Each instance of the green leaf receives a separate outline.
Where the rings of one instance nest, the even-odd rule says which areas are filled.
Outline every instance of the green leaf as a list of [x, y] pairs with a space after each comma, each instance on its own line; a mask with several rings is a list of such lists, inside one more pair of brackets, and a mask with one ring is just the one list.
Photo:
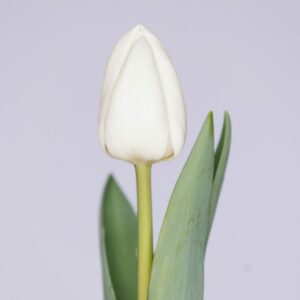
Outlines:
[[209, 220], [209, 205], [211, 197], [214, 169], [214, 141], [213, 116], [210, 112], [207, 118], [190, 155], [183, 169], [174, 189], [161, 230], [156, 251], [154, 258], [149, 291], [149, 300], [196, 300], [203, 299], [204, 271], [204, 261], [205, 249]]
[[215, 156], [214, 177], [212, 192], [210, 203], [210, 207], [209, 214], [210, 218], [207, 236], [207, 242], [209, 237], [210, 232], [213, 222], [215, 214], [222, 185], [224, 178], [226, 168], [229, 155], [231, 140], [231, 123], [229, 114], [225, 111], [222, 133], [218, 145]]
[[105, 300], [131, 300], [136, 299], [137, 289], [137, 259], [136, 255], [137, 243], [137, 222], [135, 214], [128, 201], [112, 176], [110, 176], [106, 185], [103, 197], [101, 211], [101, 242], [103, 271], [104, 275]]
[[100, 230], [100, 234], [101, 240], [100, 238], [101, 248], [101, 253], [102, 265], [103, 275], [104, 287], [104, 291], [105, 299], [108, 300], [116, 300], [116, 298], [111, 279], [108, 264], [106, 251], [105, 240], [105, 232], [104, 228], [101, 228]]

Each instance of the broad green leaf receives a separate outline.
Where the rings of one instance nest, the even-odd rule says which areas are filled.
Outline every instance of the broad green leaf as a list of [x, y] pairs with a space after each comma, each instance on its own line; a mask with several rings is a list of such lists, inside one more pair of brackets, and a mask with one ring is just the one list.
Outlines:
[[161, 230], [156, 251], [154, 258], [149, 291], [149, 300], [196, 300], [203, 299], [204, 271], [204, 261], [205, 249], [209, 220], [209, 204], [211, 196], [214, 168], [214, 140], [213, 117], [211, 112], [207, 118], [190, 155], [183, 169], [174, 189]]
[[231, 139], [231, 123], [229, 114], [225, 111], [223, 126], [221, 136], [217, 148], [215, 155], [214, 172], [214, 178], [211, 198], [210, 203], [209, 217], [210, 217], [208, 230], [207, 237], [208, 242], [210, 232], [215, 214], [222, 185], [225, 173], [227, 163], [229, 155]]
[[102, 250], [102, 256], [103, 262], [106, 300], [131, 300], [136, 299], [137, 287], [137, 259], [136, 255], [137, 241], [137, 223], [135, 214], [126, 198], [112, 176], [110, 176], [107, 182], [104, 193], [102, 202], [101, 213]]

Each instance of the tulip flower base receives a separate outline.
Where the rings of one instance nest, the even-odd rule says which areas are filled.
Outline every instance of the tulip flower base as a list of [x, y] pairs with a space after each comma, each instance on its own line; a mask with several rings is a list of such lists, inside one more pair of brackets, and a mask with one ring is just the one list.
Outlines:
[[[224, 123], [220, 139], [216, 148], [214, 146], [214, 137], [213, 114], [209, 113], [190, 154], [175, 185], [164, 219], [152, 263], [144, 270], [145, 274], [139, 274], [139, 260], [149, 257], [149, 253], [143, 253], [149, 250], [149, 238], [142, 242], [143, 230], [139, 231], [140, 222], [125, 196], [112, 176], [108, 177], [102, 200], [100, 225], [101, 249], [105, 300], [196, 300], [203, 299], [204, 289], [204, 261], [209, 236], [213, 222], [229, 154], [231, 135], [231, 127], [229, 114], [225, 113]], [[139, 282], [141, 275], [148, 280], [146, 294], [139, 293]], [[151, 213], [151, 207], [147, 203], [142, 213], [139, 217], [148, 218]], [[144, 201], [147, 196], [139, 195], [139, 201]], [[138, 194], [142, 193], [138, 184]]]

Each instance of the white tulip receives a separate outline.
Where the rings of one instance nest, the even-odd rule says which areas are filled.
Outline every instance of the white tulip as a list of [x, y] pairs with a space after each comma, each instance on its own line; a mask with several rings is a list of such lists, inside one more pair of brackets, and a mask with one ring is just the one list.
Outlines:
[[102, 90], [101, 105], [99, 123], [99, 132], [101, 144], [107, 153], [113, 157], [131, 162], [135, 164], [145, 164], [175, 157], [182, 149], [185, 139], [186, 124], [185, 109], [182, 93], [177, 76], [169, 58], [166, 53], [164, 48], [160, 41], [142, 25], [138, 25], [122, 37], [113, 49], [106, 68]]

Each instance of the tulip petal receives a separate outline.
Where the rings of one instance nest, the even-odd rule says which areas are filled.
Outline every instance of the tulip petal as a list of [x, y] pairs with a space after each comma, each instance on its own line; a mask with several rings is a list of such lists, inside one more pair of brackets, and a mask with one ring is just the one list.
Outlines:
[[177, 155], [182, 148], [185, 140], [186, 123], [185, 109], [180, 86], [176, 73], [160, 41], [142, 25], [138, 25], [122, 37], [113, 50], [106, 68], [102, 91], [99, 121], [99, 133], [102, 146], [108, 154], [116, 158], [129, 161], [135, 164], [153, 162], [171, 158]]
[[147, 30], [146, 36], [150, 43], [155, 57], [156, 62], [163, 88], [166, 103], [169, 122], [170, 132], [174, 155], [175, 156], [180, 152], [183, 146], [185, 140], [186, 124], [186, 112], [184, 104], [183, 97], [178, 77], [169, 57], [168, 56], [161, 42], [151, 33]]
[[102, 89], [101, 104], [100, 114], [99, 118], [100, 134], [100, 140], [104, 148], [104, 126], [103, 122], [107, 113], [107, 110], [109, 105], [111, 93], [117, 79], [119, 75], [132, 46], [143, 34], [145, 29], [143, 25], [138, 25], [124, 35], [117, 43], [113, 49], [106, 66], [105, 72]]
[[129, 54], [113, 89], [106, 119], [105, 134], [106, 145], [111, 155], [115, 157], [131, 161], [137, 163], [144, 163], [144, 157], [147, 157], [148, 161], [157, 161], [162, 157], [172, 155], [173, 150], [171, 145], [167, 115], [164, 96], [151, 46], [145, 38], [139, 38], [133, 46]]
[[106, 66], [105, 73], [103, 81], [102, 89], [101, 102], [101, 106], [99, 120], [99, 124], [100, 130], [99, 132], [100, 136], [100, 140], [103, 147], [105, 147], [104, 142], [105, 144], [104, 133], [104, 122], [110, 100], [110, 95], [115, 82], [119, 74], [127, 56], [131, 46], [136, 36], [136, 30], [132, 30], [128, 32], [121, 38], [113, 49]]

